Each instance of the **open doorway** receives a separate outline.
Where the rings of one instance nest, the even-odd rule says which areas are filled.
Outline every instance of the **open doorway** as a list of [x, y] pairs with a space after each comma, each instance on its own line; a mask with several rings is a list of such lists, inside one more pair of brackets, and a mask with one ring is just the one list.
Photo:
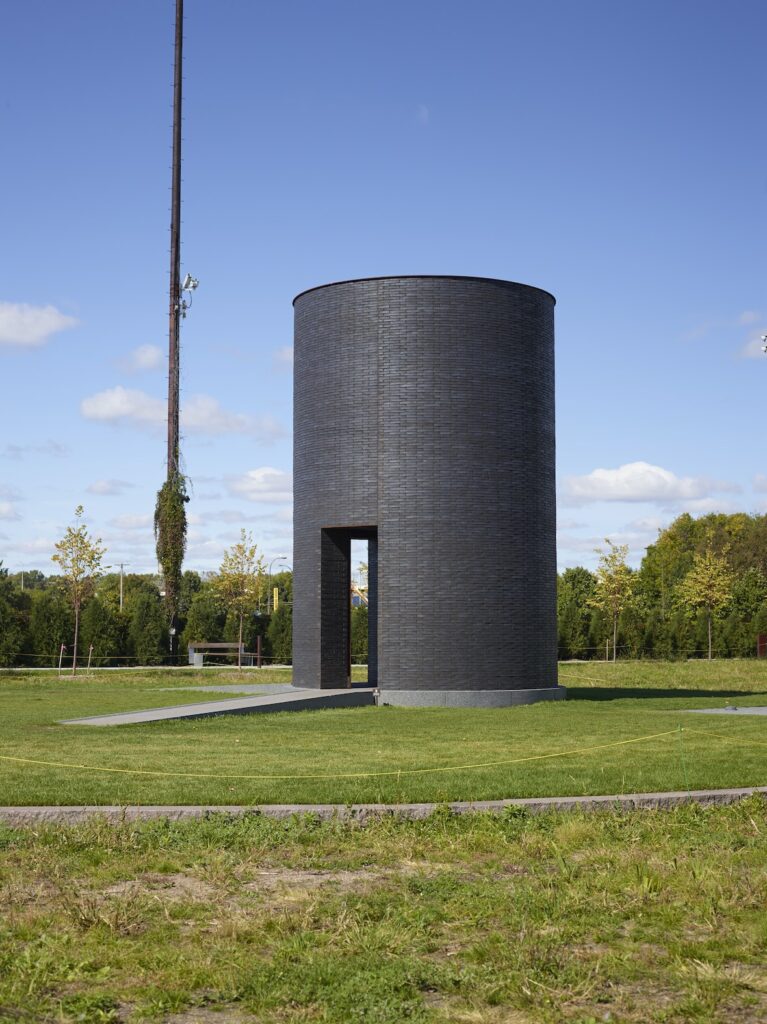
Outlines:
[[369, 660], [370, 600], [369, 540], [365, 538], [351, 538], [350, 579], [350, 653], [352, 670], [363, 667], [367, 670]]
[[[328, 527], [322, 530], [321, 553], [321, 655], [320, 660], [321, 688], [351, 687], [353, 654], [358, 658], [366, 646], [369, 685], [377, 685], [378, 550], [376, 526]], [[366, 628], [366, 643], [360, 643], [360, 630]]]

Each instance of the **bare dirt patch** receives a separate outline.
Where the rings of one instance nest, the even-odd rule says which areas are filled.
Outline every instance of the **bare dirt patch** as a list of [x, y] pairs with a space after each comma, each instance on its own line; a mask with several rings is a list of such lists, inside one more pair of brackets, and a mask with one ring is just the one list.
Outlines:
[[368, 891], [388, 873], [381, 870], [327, 870], [283, 869], [276, 868], [259, 870], [250, 882], [245, 883], [243, 887], [246, 891], [271, 895], [278, 894], [288, 898], [298, 898], [324, 888], [332, 888], [345, 893], [359, 893]]
[[444, 871], [454, 871], [453, 865], [433, 864], [414, 861], [405, 861], [395, 867], [366, 867], [355, 869], [324, 869], [264, 868], [253, 872], [249, 881], [242, 883], [244, 891], [268, 894], [305, 894], [328, 888], [344, 893], [361, 893], [368, 892], [381, 881], [420, 874], [431, 877]]
[[506, 1007], [484, 1007], [480, 1008], [467, 1006], [456, 998], [439, 996], [435, 994], [435, 998], [429, 998], [430, 994], [426, 994], [424, 1000], [427, 1006], [437, 1014], [436, 1021], [452, 1024], [532, 1024], [535, 1018], [519, 1010]]
[[206, 902], [212, 900], [216, 895], [216, 889], [209, 884], [195, 877], [181, 873], [164, 874], [160, 873], [148, 873], [135, 878], [118, 882], [100, 891], [102, 896], [154, 895], [170, 901], [195, 901]]
[[0, 906], [5, 906], [9, 908], [16, 908], [33, 906], [42, 907], [53, 901], [59, 894], [60, 888], [52, 882], [45, 880], [39, 880], [29, 884], [12, 881], [0, 888]]
[[232, 1008], [222, 1008], [218, 1010], [206, 1008], [193, 1008], [186, 1011], [172, 1014], [164, 1019], [164, 1024], [258, 1024], [258, 1019], [239, 1010]]

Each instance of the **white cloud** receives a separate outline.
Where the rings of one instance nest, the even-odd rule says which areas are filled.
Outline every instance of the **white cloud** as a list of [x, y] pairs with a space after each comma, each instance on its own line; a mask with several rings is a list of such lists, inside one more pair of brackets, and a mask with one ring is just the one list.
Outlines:
[[267, 521], [273, 518], [271, 514], [267, 513], [253, 514], [234, 509], [220, 509], [201, 513], [198, 517], [198, 522], [203, 523], [225, 523], [229, 524], [250, 523]]
[[751, 337], [741, 349], [739, 354], [741, 358], [752, 359], [760, 359], [767, 360], [767, 356], [763, 350], [764, 344], [760, 333], [756, 333]]
[[597, 549], [604, 549], [606, 536], [615, 544], [629, 546], [628, 558], [630, 565], [639, 566], [648, 545], [655, 542], [657, 538], [657, 529], [650, 530], [639, 527], [638, 524], [629, 524], [622, 529], [599, 534], [592, 533], [588, 536], [559, 535], [557, 539], [557, 561], [560, 569], [579, 565], [594, 568], [598, 561]]
[[95, 481], [87, 486], [87, 491], [92, 494], [105, 496], [108, 495], [121, 495], [128, 489], [134, 486], [132, 483], [115, 479], [103, 479]]
[[571, 530], [585, 528], [588, 524], [574, 520], [566, 520], [557, 519], [557, 531]]
[[758, 474], [754, 477], [753, 486], [754, 491], [760, 493], [767, 493], [767, 476], [763, 474]]
[[12, 502], [8, 501], [0, 501], [0, 520], [7, 520], [5, 521], [17, 520], [21, 518]]
[[23, 302], [0, 302], [0, 345], [18, 345], [23, 348], [35, 348], [43, 344], [54, 334], [59, 331], [65, 331], [78, 325], [77, 318], [58, 311], [55, 306], [30, 306]]
[[[568, 531], [568, 524], [559, 524], [557, 535], [557, 548], [559, 569], [581, 565], [593, 568], [597, 563], [596, 548], [605, 548], [605, 536], [609, 536], [614, 543], [629, 545], [629, 562], [634, 565], [639, 565], [648, 545], [655, 542], [659, 530], [668, 524], [668, 519], [650, 516], [634, 520], [619, 529], [610, 529], [600, 534], [595, 534], [593, 522], [587, 535], [577, 535]], [[584, 524], [574, 523], [570, 528], [583, 527]]]
[[149, 344], [143, 344], [131, 351], [126, 359], [120, 361], [120, 366], [125, 372], [133, 373], [158, 369], [162, 367], [164, 362], [164, 351], [157, 346]]
[[215, 398], [204, 395], [194, 395], [181, 404], [181, 427], [185, 432], [218, 435], [231, 433], [252, 434], [264, 441], [273, 440], [284, 435], [284, 430], [276, 420], [267, 416], [255, 418], [242, 414], [229, 412], [223, 409]]
[[643, 532], [654, 534], [668, 525], [668, 521], [655, 516], [649, 516], [631, 521], [627, 526], [627, 530]]
[[670, 471], [658, 466], [641, 461], [623, 465], [615, 469], [599, 468], [584, 476], [572, 476], [565, 479], [563, 490], [563, 500], [565, 504], [574, 505], [603, 501], [670, 503], [707, 497], [713, 492], [729, 491], [734, 492], [740, 490], [736, 485], [722, 481], [716, 481], [702, 477], [679, 477]]
[[106, 422], [131, 422], [137, 425], [154, 428], [162, 425], [166, 418], [166, 403], [162, 399], [156, 398], [138, 390], [124, 388], [119, 385], [83, 399], [80, 406], [82, 415], [88, 419]]
[[68, 454], [68, 450], [66, 446], [51, 439], [42, 444], [28, 444], [24, 445], [12, 444], [6, 444], [0, 453], [0, 457], [6, 458], [15, 461], [19, 461], [27, 455], [34, 454], [50, 455], [61, 458]]
[[270, 467], [261, 467], [249, 471], [241, 476], [229, 480], [227, 484], [231, 494], [244, 497], [253, 502], [284, 503], [292, 501], [292, 475], [283, 471]]
[[152, 526], [153, 518], [150, 514], [127, 514], [127, 513], [110, 520], [109, 525], [118, 529], [130, 531], [135, 530], [145, 530]]
[[[32, 540], [16, 542], [6, 545], [6, 550], [18, 553], [29, 554], [37, 554], [41, 553], [50, 555], [54, 551], [55, 543], [53, 540], [43, 537], [38, 537]], [[49, 569], [48, 571], [54, 571]]]
[[79, 322], [76, 318], [63, 314], [53, 306], [36, 307], [21, 303], [0, 302], [0, 344], [17, 345], [23, 347], [35, 347], [43, 345], [54, 333], [77, 326]]
[[715, 497], [707, 496], [682, 502], [678, 507], [679, 512], [686, 512], [697, 517], [711, 513], [733, 513], [740, 510], [738, 506], [732, 502], [721, 498]]
[[216, 564], [220, 563], [224, 550], [224, 546], [220, 541], [194, 536], [189, 538], [187, 549], [187, 562], [193, 559], [208, 560], [214, 561]]
[[762, 314], [758, 311], [752, 310], [746, 310], [739, 315], [738, 320], [739, 325], [749, 326], [757, 322], [762, 318]]
[[740, 357], [745, 358], [757, 358], [763, 355], [761, 351], [760, 331], [755, 331], [755, 326], [764, 319], [764, 314], [757, 310], [750, 309], [743, 311], [736, 316], [724, 318], [710, 319], [699, 324], [682, 336], [685, 341], [699, 341], [712, 334], [726, 335], [732, 337], [734, 331], [740, 332], [744, 328], [748, 329], [748, 340], [740, 350]]
[[291, 344], [290, 346], [284, 346], [276, 350], [273, 355], [273, 361], [276, 368], [281, 369], [292, 369], [294, 365], [294, 348]]
[[0, 498], [6, 498], [4, 499], [15, 500], [21, 496], [18, 491], [8, 485], [0, 484]]
[[[270, 417], [255, 418], [224, 410], [216, 399], [205, 395], [194, 395], [182, 401], [180, 416], [180, 427], [183, 433], [217, 435], [233, 433], [254, 435], [264, 442], [284, 436], [284, 430], [278, 422]], [[105, 422], [130, 424], [144, 429], [157, 430], [166, 424], [167, 406], [165, 400], [151, 396], [140, 390], [128, 389], [119, 385], [83, 399], [80, 407], [82, 415], [88, 419]]]

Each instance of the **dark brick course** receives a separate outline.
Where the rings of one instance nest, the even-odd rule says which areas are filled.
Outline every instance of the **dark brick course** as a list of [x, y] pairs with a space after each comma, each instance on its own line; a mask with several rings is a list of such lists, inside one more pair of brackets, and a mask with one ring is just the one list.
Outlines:
[[418, 691], [423, 703], [445, 703], [444, 691], [475, 691], [479, 703], [487, 691], [527, 691], [556, 687], [554, 356], [554, 298], [540, 289], [498, 280], [455, 277], [399, 277], [344, 282], [306, 291], [295, 299], [294, 517], [294, 684], [300, 686], [343, 687], [346, 677], [345, 585], [348, 535], [377, 535], [377, 598], [378, 682], [384, 702], [388, 691]]

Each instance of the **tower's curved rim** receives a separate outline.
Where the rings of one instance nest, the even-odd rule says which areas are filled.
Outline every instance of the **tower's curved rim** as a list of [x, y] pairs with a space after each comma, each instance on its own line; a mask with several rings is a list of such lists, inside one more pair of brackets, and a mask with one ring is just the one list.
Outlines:
[[293, 300], [293, 305], [302, 297], [311, 292], [346, 284], [380, 281], [411, 280], [441, 280], [474, 281], [527, 289], [539, 292], [547, 296], [556, 304], [556, 297], [550, 292], [537, 286], [529, 285], [524, 283], [489, 277], [466, 275], [442, 274], [412, 274], [410, 275], [385, 275], [342, 280], [331, 282], [306, 289], [296, 295]]

